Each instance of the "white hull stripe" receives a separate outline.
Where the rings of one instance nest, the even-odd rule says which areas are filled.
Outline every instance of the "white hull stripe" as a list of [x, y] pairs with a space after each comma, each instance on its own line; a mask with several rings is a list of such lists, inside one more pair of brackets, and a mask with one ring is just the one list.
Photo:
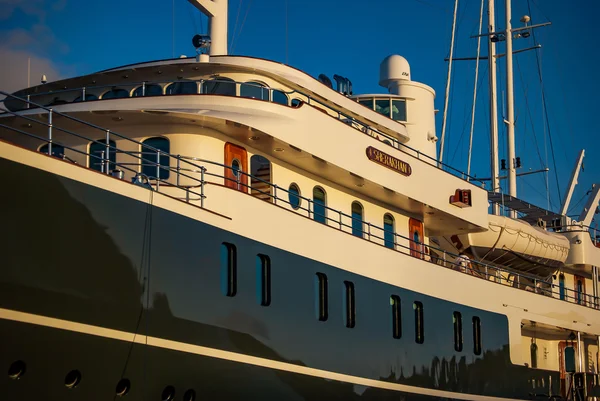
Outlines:
[[457, 398], [463, 400], [485, 400], [489, 401], [498, 400], [514, 400], [512, 399], [460, 393], [411, 386], [370, 379], [318, 369], [232, 352], [154, 337], [85, 324], [38, 315], [0, 308], [0, 319], [30, 324], [100, 337], [145, 345], [210, 357], [294, 373], [370, 387], [443, 398]]

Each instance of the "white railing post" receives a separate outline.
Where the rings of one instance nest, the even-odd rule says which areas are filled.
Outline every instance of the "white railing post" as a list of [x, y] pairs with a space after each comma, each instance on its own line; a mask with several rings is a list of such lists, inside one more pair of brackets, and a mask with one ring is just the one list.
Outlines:
[[110, 130], [106, 129], [106, 151], [104, 155], [105, 157], [105, 172], [106, 174], [110, 174]]
[[204, 204], [205, 194], [204, 196], [205, 190], [204, 191], [205, 184], [205, 173], [206, 169], [203, 165], [201, 168], [201, 207], [204, 208]]
[[48, 121], [48, 155], [52, 155], [52, 144], [53, 140], [52, 136], [53, 134], [52, 130], [53, 124], [53, 110], [49, 108]]
[[157, 149], [156, 158], [156, 188], [157, 192], [158, 192], [160, 184], [160, 153], [161, 153], [160, 149]]

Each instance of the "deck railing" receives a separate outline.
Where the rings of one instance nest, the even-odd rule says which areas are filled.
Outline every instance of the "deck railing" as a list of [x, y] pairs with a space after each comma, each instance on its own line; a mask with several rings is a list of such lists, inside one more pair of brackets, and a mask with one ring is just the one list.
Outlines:
[[[123, 180], [125, 171], [130, 174], [134, 184], [144, 186], [152, 191], [165, 192], [170, 196], [204, 207], [206, 199], [205, 188], [212, 183], [220, 182], [242, 191], [261, 195], [267, 201], [314, 220], [316, 224], [323, 224], [401, 253], [481, 279], [600, 310], [600, 299], [553, 283], [549, 280], [478, 261], [457, 262], [459, 256], [432, 245], [425, 244], [349, 214], [293, 192], [261, 178], [214, 161], [167, 153], [161, 150], [112, 131], [56, 111], [41, 105], [34, 105], [48, 112], [48, 118], [45, 122], [30, 116], [4, 109], [6, 113], [25, 120], [30, 124], [41, 124], [48, 135], [42, 137], [6, 124], [0, 119], [0, 127], [29, 137], [47, 145], [46, 154], [74, 162], [63, 154], [56, 153], [53, 149], [57, 132], [104, 146], [100, 155], [81, 150], [74, 146], [59, 146], [89, 158], [89, 165], [100, 163], [100, 172]], [[62, 121], [68, 120], [102, 133], [103, 140], [94, 139], [60, 127], [53, 123], [53, 115], [59, 115]], [[129, 151], [110, 143], [116, 138], [135, 144], [140, 151]], [[113, 154], [132, 161], [124, 162], [111, 158]], [[161, 164], [161, 159], [167, 157], [169, 164]], [[0, 92], [0, 94], [11, 97], [12, 95]], [[143, 169], [149, 173], [143, 174]]]
[[[385, 133], [366, 122], [344, 113], [341, 106], [334, 108], [317, 99], [309, 94], [295, 90], [286, 92], [275, 88], [265, 87], [252, 82], [242, 82], [225, 79], [215, 78], [206, 80], [146, 81], [81, 87], [27, 95], [26, 99], [23, 98], [21, 103], [13, 102], [21, 110], [29, 109], [38, 107], [39, 100], [46, 100], [44, 106], [49, 107], [72, 103], [121, 98], [179, 95], [224, 95], [243, 97], [236, 86], [241, 85], [260, 89], [260, 96], [256, 99], [282, 104], [293, 107], [299, 107], [303, 101], [295, 105], [294, 101], [304, 97], [308, 105], [314, 106], [324, 111], [331, 117], [339, 120], [386, 145], [390, 146], [414, 157], [430, 165], [447, 172], [459, 178], [484, 187], [486, 183], [461, 171], [401, 142], [389, 134]], [[275, 100], [275, 93], [285, 94], [288, 98], [285, 104]], [[145, 89], [153, 86], [160, 86], [162, 90], [161, 94], [153, 94]], [[235, 85], [234, 92], [223, 90], [226, 85]], [[100, 93], [100, 96], [94, 94], [93, 99], [89, 99], [92, 93]], [[113, 92], [122, 88], [123, 92]], [[107, 93], [120, 95], [112, 95], [105, 97]], [[294, 95], [300, 96], [294, 99]]]

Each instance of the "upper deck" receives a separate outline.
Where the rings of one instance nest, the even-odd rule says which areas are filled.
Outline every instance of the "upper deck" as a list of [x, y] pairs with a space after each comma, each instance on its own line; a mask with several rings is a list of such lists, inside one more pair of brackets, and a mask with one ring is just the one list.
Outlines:
[[[16, 93], [38, 104], [49, 106], [64, 113], [92, 113], [91, 120], [110, 129], [124, 126], [113, 122], [115, 116], [107, 117], [107, 111], [117, 111], [129, 124], [154, 125], [171, 116], [186, 124], [193, 122], [225, 131], [234, 129], [230, 124], [240, 124], [253, 130], [258, 135], [300, 152], [279, 153], [275, 156], [384, 202], [393, 202], [408, 212], [421, 216], [430, 230], [440, 233], [453, 227], [469, 232], [487, 228], [487, 193], [463, 173], [439, 162], [427, 152], [406, 143], [406, 126], [362, 105], [354, 100], [331, 89], [309, 76], [291, 67], [260, 59], [227, 56], [211, 58], [210, 62], [199, 62], [194, 59], [181, 59], [138, 64], [31, 88]], [[404, 178], [366, 158], [365, 151], [374, 147], [388, 161], [400, 160], [411, 165], [412, 177]], [[459, 189], [471, 191], [472, 207], [458, 208], [447, 200]], [[8, 101], [9, 108], [32, 116], [41, 112], [16, 101]], [[409, 124], [411, 132], [410, 144], [418, 142], [417, 136], [427, 143], [428, 132], [418, 132], [417, 124]], [[422, 108], [406, 98], [408, 118], [419, 119]], [[253, 141], [246, 134], [230, 132], [236, 139], [256, 145], [269, 142]], [[438, 193], [429, 192], [426, 182], [432, 183], [440, 189]], [[275, 147], [260, 150], [273, 152]], [[424, 91], [429, 91], [425, 85], [419, 84]], [[390, 199], [390, 193], [400, 195]], [[314, 161], [323, 160], [325, 165]]]

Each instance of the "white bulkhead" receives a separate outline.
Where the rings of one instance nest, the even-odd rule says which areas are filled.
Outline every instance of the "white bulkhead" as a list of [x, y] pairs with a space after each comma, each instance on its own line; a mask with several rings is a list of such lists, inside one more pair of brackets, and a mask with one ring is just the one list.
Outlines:
[[437, 140], [435, 125], [435, 109], [434, 104], [435, 92], [431, 87], [411, 80], [411, 76], [409, 63], [404, 57], [397, 55], [390, 55], [384, 59], [380, 65], [380, 74], [379, 85], [386, 88], [390, 94], [406, 99], [406, 127], [410, 137], [409, 146], [433, 158], [437, 158], [436, 144]]

